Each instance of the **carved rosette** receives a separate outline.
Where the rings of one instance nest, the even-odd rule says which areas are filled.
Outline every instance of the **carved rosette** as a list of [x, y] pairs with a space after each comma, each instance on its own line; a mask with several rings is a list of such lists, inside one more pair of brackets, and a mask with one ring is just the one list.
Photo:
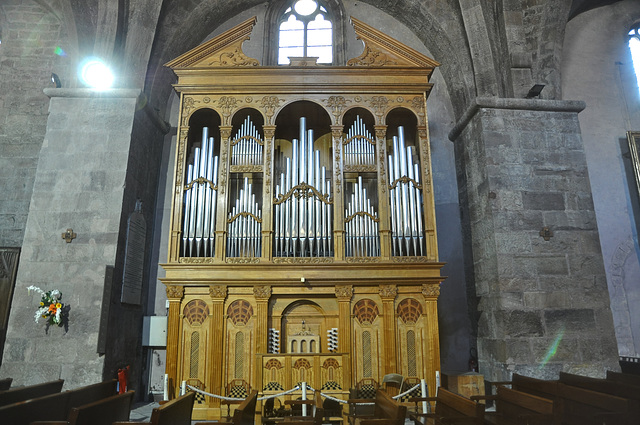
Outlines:
[[343, 301], [350, 301], [354, 293], [353, 286], [351, 285], [341, 285], [335, 287], [335, 293], [337, 298]]
[[272, 290], [270, 286], [263, 285], [261, 286], [255, 286], [253, 287], [253, 291], [254, 297], [258, 300], [268, 300], [272, 294]]
[[422, 287], [422, 294], [426, 297], [438, 297], [440, 293], [440, 285], [438, 284], [423, 284]]
[[181, 300], [184, 295], [184, 287], [180, 286], [172, 285], [168, 286], [167, 286], [166, 290], [167, 298], [170, 299], [177, 300]]
[[210, 285], [209, 288], [209, 294], [212, 299], [224, 300], [226, 298], [227, 294], [227, 287], [224, 285]]
[[380, 297], [384, 300], [394, 300], [398, 293], [398, 290], [396, 285], [380, 285], [379, 288], [379, 293]]

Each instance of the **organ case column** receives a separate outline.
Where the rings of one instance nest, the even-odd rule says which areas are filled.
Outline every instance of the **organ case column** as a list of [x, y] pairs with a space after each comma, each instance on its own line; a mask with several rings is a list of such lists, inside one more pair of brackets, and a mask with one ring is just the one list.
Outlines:
[[[209, 294], [212, 300], [212, 308], [210, 325], [210, 329], [212, 341], [209, 358], [211, 365], [208, 369], [209, 373], [208, 382], [208, 388], [211, 388], [211, 393], [219, 395], [224, 394], [223, 371], [223, 362], [225, 358], [224, 349], [225, 343], [224, 339], [225, 333], [225, 324], [224, 305], [227, 294], [227, 287], [223, 285], [210, 285], [209, 290]], [[220, 409], [220, 399], [216, 398], [211, 398], [211, 406], [216, 409]]]

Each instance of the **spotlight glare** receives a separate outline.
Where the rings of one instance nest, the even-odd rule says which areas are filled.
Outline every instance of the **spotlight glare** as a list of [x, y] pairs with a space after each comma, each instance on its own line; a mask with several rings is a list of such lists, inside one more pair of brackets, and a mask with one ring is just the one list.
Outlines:
[[98, 90], [102, 90], [110, 88], [114, 81], [114, 76], [110, 69], [101, 61], [96, 59], [90, 59], [82, 66], [80, 75], [83, 82], [87, 85]]

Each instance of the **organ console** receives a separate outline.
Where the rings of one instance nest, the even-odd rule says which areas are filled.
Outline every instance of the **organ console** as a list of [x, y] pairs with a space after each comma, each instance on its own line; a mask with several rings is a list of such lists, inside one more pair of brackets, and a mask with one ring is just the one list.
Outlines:
[[[181, 96], [168, 261], [163, 265], [169, 303], [166, 372], [174, 389], [186, 379], [210, 393], [240, 397], [249, 387], [270, 395], [291, 388], [302, 380], [342, 400], [362, 382], [381, 382], [384, 374], [397, 373], [414, 380], [424, 378], [433, 389], [439, 367], [437, 300], [442, 276], [438, 257], [426, 107], [430, 76], [437, 63], [352, 17], [355, 32], [365, 45], [362, 55], [341, 66], [301, 66], [303, 60], [294, 61], [294, 66], [262, 67], [242, 52], [241, 44], [249, 38], [255, 17], [167, 63], [179, 78], [174, 86]], [[193, 418], [210, 419], [220, 417], [220, 401], [205, 396], [197, 402]]]

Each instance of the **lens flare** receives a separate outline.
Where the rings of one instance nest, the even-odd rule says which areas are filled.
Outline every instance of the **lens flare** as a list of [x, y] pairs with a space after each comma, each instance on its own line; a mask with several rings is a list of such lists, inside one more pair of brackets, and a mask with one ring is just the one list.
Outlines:
[[559, 345], [563, 337], [564, 333], [564, 326], [560, 331], [556, 337], [554, 341], [547, 351], [545, 357], [539, 367], [539, 369], [542, 369], [555, 355], [557, 351]]
[[67, 56], [66, 52], [59, 46], [58, 46], [54, 49], [54, 53], [59, 56], [63, 56], [61, 57]]
[[114, 81], [114, 76], [111, 70], [99, 59], [92, 58], [84, 62], [81, 66], [80, 77], [83, 82], [90, 87], [100, 90], [104, 90], [110, 88]]

